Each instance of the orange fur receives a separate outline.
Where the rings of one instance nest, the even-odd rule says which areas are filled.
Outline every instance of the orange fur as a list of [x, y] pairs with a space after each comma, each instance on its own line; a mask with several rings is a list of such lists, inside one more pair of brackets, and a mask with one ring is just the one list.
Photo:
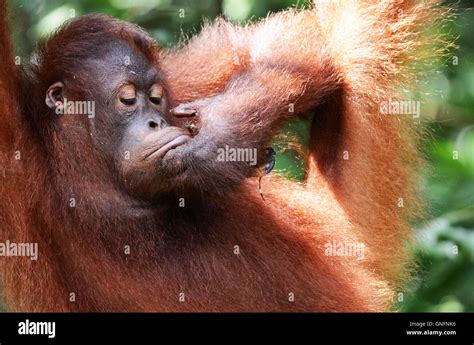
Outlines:
[[[104, 311], [382, 311], [390, 308], [395, 287], [406, 270], [407, 255], [402, 242], [408, 238], [408, 222], [418, 205], [413, 186], [417, 157], [414, 132], [409, 120], [380, 114], [378, 106], [381, 99], [394, 98], [404, 79], [410, 84], [415, 80], [411, 62], [425, 55], [410, 55], [408, 50], [418, 48], [427, 52], [421, 28], [442, 19], [444, 10], [434, 2], [316, 1], [313, 9], [302, 11], [287, 11], [273, 15], [254, 25], [238, 27], [221, 20], [206, 26], [201, 33], [183, 47], [162, 53], [159, 63], [166, 75], [175, 104], [186, 102], [206, 102], [201, 110], [215, 117], [235, 116], [244, 135], [269, 143], [283, 123], [304, 111], [314, 110], [306, 182], [301, 184], [272, 176], [265, 181], [266, 203], [260, 199], [256, 179], [248, 178], [235, 189], [204, 198], [206, 208], [198, 208], [191, 202], [190, 209], [173, 209], [161, 219], [153, 212], [138, 213], [105, 185], [98, 185], [92, 176], [76, 176], [74, 186], [65, 182], [77, 165], [73, 160], [56, 175], [42, 160], [42, 146], [28, 146], [35, 134], [21, 127], [14, 91], [16, 71], [11, 65], [0, 66], [1, 122], [9, 125], [1, 130], [3, 171], [0, 241], [39, 242], [41, 258], [36, 262], [23, 258], [0, 258], [1, 281], [9, 309], [31, 311]], [[334, 241], [341, 243], [364, 243], [367, 252], [362, 260], [349, 256], [326, 256], [326, 245]], [[72, 209], [65, 205], [71, 193], [78, 197], [78, 208]], [[22, 161], [15, 161], [11, 155], [17, 148], [22, 150]], [[11, 36], [3, 22], [1, 33], [3, 42]], [[11, 59], [11, 51], [6, 48], [0, 57]], [[131, 256], [122, 254], [125, 244], [131, 247]], [[68, 300], [71, 291], [77, 295], [74, 304]], [[404, 199], [404, 209], [396, 205], [399, 197]], [[178, 302], [181, 291], [185, 294], [185, 302]], [[350, 160], [343, 160], [343, 151], [348, 151]], [[288, 112], [288, 105], [294, 103], [295, 112]], [[295, 301], [288, 300], [290, 292], [294, 294]], [[99, 164], [85, 159], [83, 164]], [[233, 253], [237, 244], [240, 254]]]

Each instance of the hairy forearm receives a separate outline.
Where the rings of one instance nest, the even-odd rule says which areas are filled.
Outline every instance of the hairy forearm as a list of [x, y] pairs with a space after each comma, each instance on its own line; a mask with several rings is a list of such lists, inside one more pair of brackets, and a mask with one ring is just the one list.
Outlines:
[[[219, 173], [219, 165], [215, 165], [217, 149], [226, 147], [257, 150], [260, 164], [264, 156], [265, 148], [285, 122], [298, 115], [315, 107], [332, 92], [339, 87], [339, 77], [330, 57], [326, 52], [314, 18], [307, 18], [312, 15], [306, 12], [275, 15], [254, 26], [245, 27], [230, 39], [225, 49], [231, 52], [235, 52], [237, 43], [246, 59], [228, 74], [220, 74], [221, 79], [215, 78], [205, 84], [204, 69], [201, 55], [193, 72], [202, 77], [193, 79], [187, 95], [200, 96], [190, 102], [179, 105], [173, 112], [178, 116], [188, 116], [194, 112], [197, 114], [199, 128], [192, 145], [187, 145], [188, 152], [182, 154], [194, 162], [199, 161], [195, 168]], [[233, 171], [240, 171], [240, 177], [248, 176], [253, 169], [244, 162], [233, 162]], [[219, 63], [213, 60], [208, 65], [210, 74], [214, 75]], [[217, 55], [224, 54], [222, 64], [232, 60], [233, 53], [226, 55], [218, 48]], [[211, 85], [209, 94], [199, 88]], [[192, 42], [186, 49], [194, 48], [199, 40]], [[212, 149], [207, 142], [210, 137], [214, 138]], [[195, 59], [188, 51], [187, 55], [193, 60]], [[220, 80], [222, 85], [214, 81]], [[192, 91], [195, 86], [198, 91]], [[207, 151], [200, 148], [207, 147]], [[229, 39], [229, 35], [224, 38]]]
[[[251, 26], [239, 27], [220, 21], [203, 29], [202, 33], [181, 49], [165, 53], [163, 64], [173, 92], [176, 104], [205, 99], [206, 109], [195, 109], [201, 112], [208, 111], [216, 116], [223, 117], [236, 117], [240, 122], [252, 124], [270, 131], [286, 120], [317, 105], [323, 98], [338, 87], [338, 75], [331, 58], [326, 50], [314, 12], [309, 10], [298, 12], [286, 12], [274, 15], [261, 22]], [[188, 109], [196, 105], [188, 104]], [[198, 102], [201, 107], [203, 102]]]

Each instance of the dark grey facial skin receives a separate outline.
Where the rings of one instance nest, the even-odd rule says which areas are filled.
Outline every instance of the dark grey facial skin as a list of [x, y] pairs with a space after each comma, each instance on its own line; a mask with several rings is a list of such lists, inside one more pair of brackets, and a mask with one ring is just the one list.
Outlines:
[[[96, 132], [94, 138], [109, 138], [107, 145], [112, 149], [115, 156], [119, 151], [136, 151], [141, 142], [149, 135], [169, 126], [167, 117], [168, 101], [163, 79], [158, 70], [143, 56], [124, 43], [113, 42], [102, 58], [93, 62], [94, 70], [90, 75], [101, 85], [100, 92], [96, 97], [99, 101], [98, 107], [105, 111], [97, 111], [97, 116], [94, 120]], [[162, 92], [159, 98], [152, 98], [157, 94], [152, 94], [154, 88], [161, 88]], [[153, 140], [153, 134], [148, 140]], [[124, 88], [129, 91], [124, 93]]]
[[[64, 81], [63, 86], [54, 96], [61, 100], [94, 102], [95, 108], [95, 117], [79, 116], [73, 121], [66, 117], [60, 118], [58, 122], [59, 126], [68, 127], [67, 130], [82, 131], [78, 137], [90, 143], [91, 153], [103, 161], [103, 176], [107, 180], [109, 176], [118, 182], [131, 195], [146, 199], [150, 199], [162, 189], [168, 174], [160, 168], [160, 161], [169, 151], [189, 141], [190, 137], [188, 131], [170, 124], [167, 86], [161, 74], [155, 65], [149, 62], [147, 58], [124, 42], [118, 41], [101, 48], [93, 58], [85, 59], [81, 64], [81, 79], [77, 76]], [[88, 90], [81, 90], [80, 85], [98, 85]], [[54, 104], [55, 100], [50, 98], [48, 104]]]

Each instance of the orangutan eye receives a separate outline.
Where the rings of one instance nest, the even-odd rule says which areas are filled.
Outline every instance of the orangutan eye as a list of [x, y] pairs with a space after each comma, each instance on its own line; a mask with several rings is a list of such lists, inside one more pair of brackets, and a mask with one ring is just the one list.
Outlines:
[[126, 106], [129, 107], [135, 105], [137, 102], [137, 95], [135, 86], [131, 84], [124, 84], [120, 89], [118, 93], [118, 97], [121, 103]]
[[149, 98], [152, 103], [156, 105], [160, 105], [161, 103], [161, 97], [151, 97]]
[[156, 105], [160, 105], [161, 104], [164, 91], [162, 86], [158, 84], [154, 84], [156, 85], [153, 85], [150, 91], [150, 95], [149, 98], [150, 102], [151, 102]]
[[136, 98], [121, 98], [120, 100], [124, 105], [131, 106], [135, 104], [137, 100]]

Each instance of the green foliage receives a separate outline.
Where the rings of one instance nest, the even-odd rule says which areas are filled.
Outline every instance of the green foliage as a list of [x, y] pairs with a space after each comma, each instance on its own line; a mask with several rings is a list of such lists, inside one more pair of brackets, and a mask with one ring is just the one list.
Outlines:
[[474, 311], [474, 297], [473, 293], [474, 279], [474, 207], [445, 214], [441, 217], [430, 221], [417, 231], [417, 244], [415, 248], [415, 253], [418, 259], [419, 269], [419, 275], [411, 282], [407, 299], [401, 306], [403, 311]]
[[416, 277], [410, 285], [408, 296], [401, 305], [402, 310], [409, 311], [474, 311], [474, 84], [474, 47], [472, 43], [474, 38], [474, 13], [462, 9], [459, 17], [451, 28], [453, 35], [460, 37], [457, 43], [460, 47], [447, 62], [448, 66], [430, 86], [436, 96], [428, 98], [426, 108], [436, 109], [436, 116], [431, 123], [431, 137], [427, 144], [426, 151], [430, 166], [423, 177], [426, 194], [429, 221], [419, 225], [416, 231], [417, 240], [414, 249], [419, 264]]

